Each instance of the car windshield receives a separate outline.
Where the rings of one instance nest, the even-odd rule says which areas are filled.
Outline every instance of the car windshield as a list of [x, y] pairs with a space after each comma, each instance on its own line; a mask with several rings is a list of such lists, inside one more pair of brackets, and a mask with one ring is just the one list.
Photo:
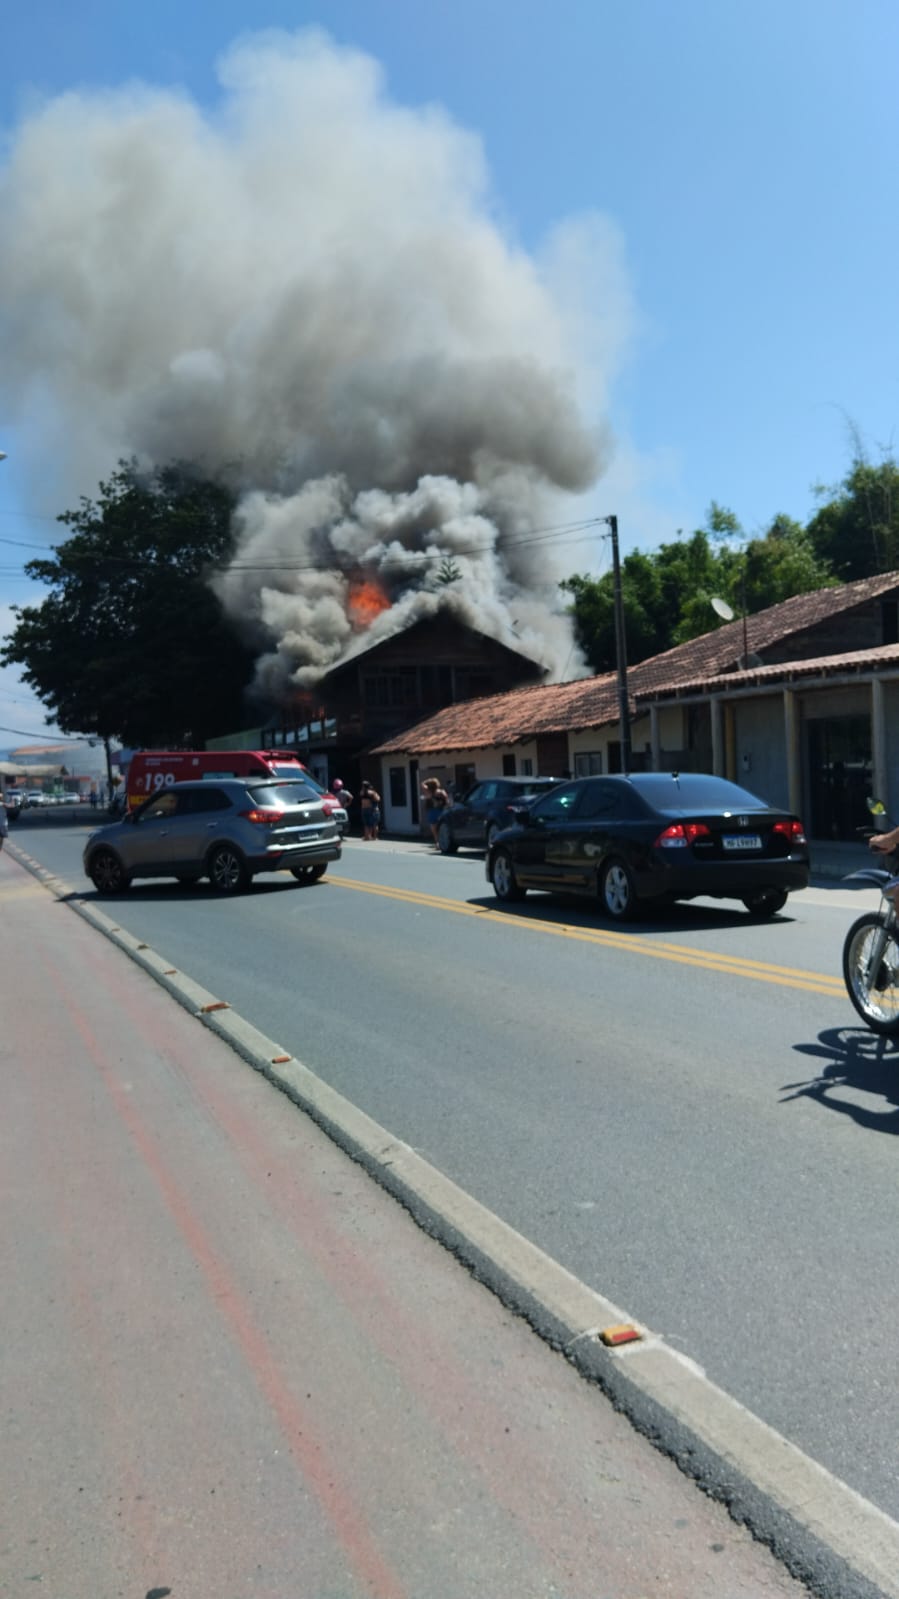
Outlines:
[[765, 801], [727, 780], [710, 774], [692, 773], [652, 773], [632, 775], [630, 780], [636, 792], [657, 811], [670, 812], [730, 812], [769, 808]]
[[275, 784], [253, 785], [251, 792], [258, 809], [266, 807], [288, 809], [304, 804], [319, 802], [321, 792], [304, 776]]

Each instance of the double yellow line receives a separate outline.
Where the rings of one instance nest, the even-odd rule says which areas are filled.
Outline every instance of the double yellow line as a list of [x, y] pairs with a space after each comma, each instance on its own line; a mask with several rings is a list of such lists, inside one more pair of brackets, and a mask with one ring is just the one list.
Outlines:
[[726, 975], [837, 998], [847, 998], [842, 978], [783, 966], [782, 964], [702, 951], [635, 933], [627, 935], [612, 930], [584, 928], [493, 910], [475, 905], [407, 890], [391, 888], [329, 875], [327, 879], [329, 886], [348, 889], [399, 902], [464, 916], [473, 917], [512, 929], [539, 933], [681, 964]]

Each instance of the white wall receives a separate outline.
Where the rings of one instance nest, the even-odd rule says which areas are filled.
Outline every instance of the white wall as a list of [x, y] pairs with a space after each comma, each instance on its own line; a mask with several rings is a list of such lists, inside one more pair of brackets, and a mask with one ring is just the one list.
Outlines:
[[[503, 756], [515, 756], [515, 776], [537, 775], [536, 742], [528, 741], [523, 743], [489, 749], [431, 752], [418, 758], [417, 784], [419, 789], [425, 778], [434, 776], [445, 786], [453, 783], [457, 766], [470, 766], [474, 768], [474, 781], [503, 775]], [[414, 759], [407, 755], [386, 755], [381, 758], [381, 785], [383, 823], [386, 831], [412, 837], [423, 835], [424, 827], [413, 822], [411, 769]], [[405, 803], [397, 804], [392, 801], [391, 769], [397, 769], [404, 774]], [[529, 760], [532, 765], [529, 773], [525, 768]]]

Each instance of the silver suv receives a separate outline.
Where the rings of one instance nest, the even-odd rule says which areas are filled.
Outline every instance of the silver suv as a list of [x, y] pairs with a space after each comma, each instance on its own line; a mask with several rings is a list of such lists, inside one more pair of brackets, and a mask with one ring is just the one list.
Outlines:
[[320, 796], [304, 779], [220, 779], [178, 783], [162, 789], [119, 821], [91, 833], [84, 848], [84, 869], [100, 895], [124, 892], [133, 878], [174, 877], [187, 884], [207, 875], [215, 892], [230, 895], [245, 890], [257, 873], [289, 870], [299, 883], [311, 883], [323, 877], [329, 862], [340, 859], [341, 847], [337, 823], [327, 815]]

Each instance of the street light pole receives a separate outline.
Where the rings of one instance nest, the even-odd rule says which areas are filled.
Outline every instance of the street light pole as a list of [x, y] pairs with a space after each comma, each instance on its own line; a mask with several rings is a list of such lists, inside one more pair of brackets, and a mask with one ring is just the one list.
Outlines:
[[630, 714], [627, 681], [626, 639], [619, 553], [617, 516], [611, 515], [601, 519], [609, 526], [612, 547], [616, 657], [620, 734], [621, 770], [623, 775], [629, 775], [631, 762]]

